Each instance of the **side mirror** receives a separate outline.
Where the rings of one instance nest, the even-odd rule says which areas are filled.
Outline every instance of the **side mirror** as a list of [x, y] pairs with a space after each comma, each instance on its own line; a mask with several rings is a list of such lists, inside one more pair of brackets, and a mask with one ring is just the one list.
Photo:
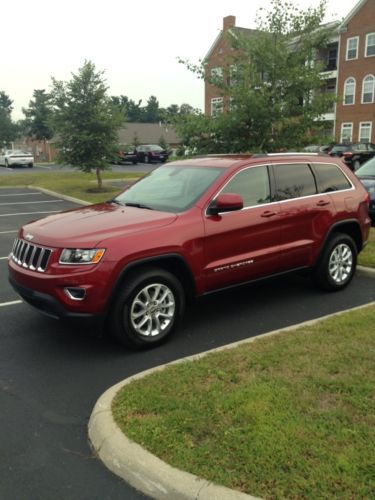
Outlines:
[[207, 213], [209, 215], [217, 215], [221, 213], [240, 210], [243, 208], [243, 199], [240, 195], [233, 193], [223, 193], [218, 195], [218, 197], [212, 201], [208, 208]]

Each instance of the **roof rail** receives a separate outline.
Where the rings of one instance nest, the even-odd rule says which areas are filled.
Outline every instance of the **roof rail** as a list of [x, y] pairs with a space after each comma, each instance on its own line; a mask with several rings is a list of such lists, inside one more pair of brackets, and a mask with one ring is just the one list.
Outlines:
[[253, 158], [271, 157], [276, 156], [327, 156], [327, 153], [321, 152], [313, 152], [315, 153], [309, 152], [285, 152], [281, 153], [261, 153], [252, 155]]

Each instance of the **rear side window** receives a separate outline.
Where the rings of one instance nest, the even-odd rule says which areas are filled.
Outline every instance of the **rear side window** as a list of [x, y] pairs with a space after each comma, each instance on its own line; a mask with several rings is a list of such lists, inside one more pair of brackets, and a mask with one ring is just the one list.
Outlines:
[[317, 188], [314, 176], [308, 164], [281, 164], [274, 166], [274, 170], [276, 185], [276, 190], [275, 194], [276, 200], [285, 200], [317, 194]]
[[223, 189], [221, 193], [235, 193], [241, 195], [244, 203], [244, 207], [249, 207], [270, 202], [270, 186], [267, 166], [259, 166], [245, 169], [234, 176]]
[[317, 174], [319, 191], [320, 193], [324, 193], [337, 191], [351, 188], [351, 185], [349, 181], [342, 171], [336, 165], [330, 164], [314, 164], [314, 168]]

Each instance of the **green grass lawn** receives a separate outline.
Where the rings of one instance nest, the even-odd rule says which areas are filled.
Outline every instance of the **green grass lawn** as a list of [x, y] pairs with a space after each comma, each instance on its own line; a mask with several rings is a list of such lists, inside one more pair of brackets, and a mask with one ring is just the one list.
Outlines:
[[265, 498], [373, 498], [375, 489], [375, 393], [375, 341], [374, 330], [375, 306], [370, 306], [295, 331], [257, 340], [230, 350], [211, 354], [200, 360], [175, 365], [124, 387], [115, 398], [113, 406], [114, 418], [125, 434], [171, 465], [223, 485]]
[[136, 172], [130, 174], [107, 171], [102, 174], [104, 185], [107, 191], [99, 193], [88, 192], [97, 186], [96, 177], [95, 173], [87, 174], [80, 172], [61, 172], [57, 171], [52, 173], [40, 173], [30, 174], [32, 173], [17, 174], [13, 176], [1, 176], [1, 187], [22, 186], [30, 186], [41, 187], [47, 189], [93, 203], [104, 201], [119, 192], [121, 188], [109, 186], [107, 182], [113, 179], [121, 179], [126, 180], [143, 175]]
[[358, 259], [358, 264], [359, 264], [363, 266], [375, 268], [375, 228], [371, 228], [370, 233], [370, 237], [369, 242], [363, 251], [359, 254]]

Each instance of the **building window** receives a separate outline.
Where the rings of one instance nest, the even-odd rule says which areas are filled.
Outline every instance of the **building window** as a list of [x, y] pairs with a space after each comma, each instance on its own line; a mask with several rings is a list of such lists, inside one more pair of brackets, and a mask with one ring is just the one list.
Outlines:
[[211, 99], [211, 114], [212, 116], [216, 116], [221, 113], [223, 112], [223, 97], [216, 97]]
[[362, 92], [362, 103], [374, 103], [375, 78], [373, 75], [368, 75], [363, 79]]
[[342, 123], [341, 128], [341, 137], [340, 142], [351, 142], [352, 140], [353, 127], [353, 123]]
[[361, 122], [359, 126], [359, 141], [363, 143], [367, 143], [370, 142], [372, 129], [372, 122]]
[[370, 33], [366, 35], [365, 55], [365, 57], [375, 56], [375, 33]]
[[359, 37], [353, 37], [347, 39], [347, 43], [346, 60], [350, 60], [357, 59], [358, 57], [358, 49]]
[[344, 88], [344, 105], [351, 105], [355, 103], [355, 79], [351, 77], [345, 81]]
[[211, 77], [213, 81], [213, 83], [218, 82], [222, 82], [223, 78], [223, 68], [220, 67], [216, 67], [211, 69]]
[[335, 47], [330, 47], [328, 51], [327, 60], [327, 66], [326, 70], [329, 71], [336, 70], [337, 68], [337, 53], [338, 49], [336, 45]]

